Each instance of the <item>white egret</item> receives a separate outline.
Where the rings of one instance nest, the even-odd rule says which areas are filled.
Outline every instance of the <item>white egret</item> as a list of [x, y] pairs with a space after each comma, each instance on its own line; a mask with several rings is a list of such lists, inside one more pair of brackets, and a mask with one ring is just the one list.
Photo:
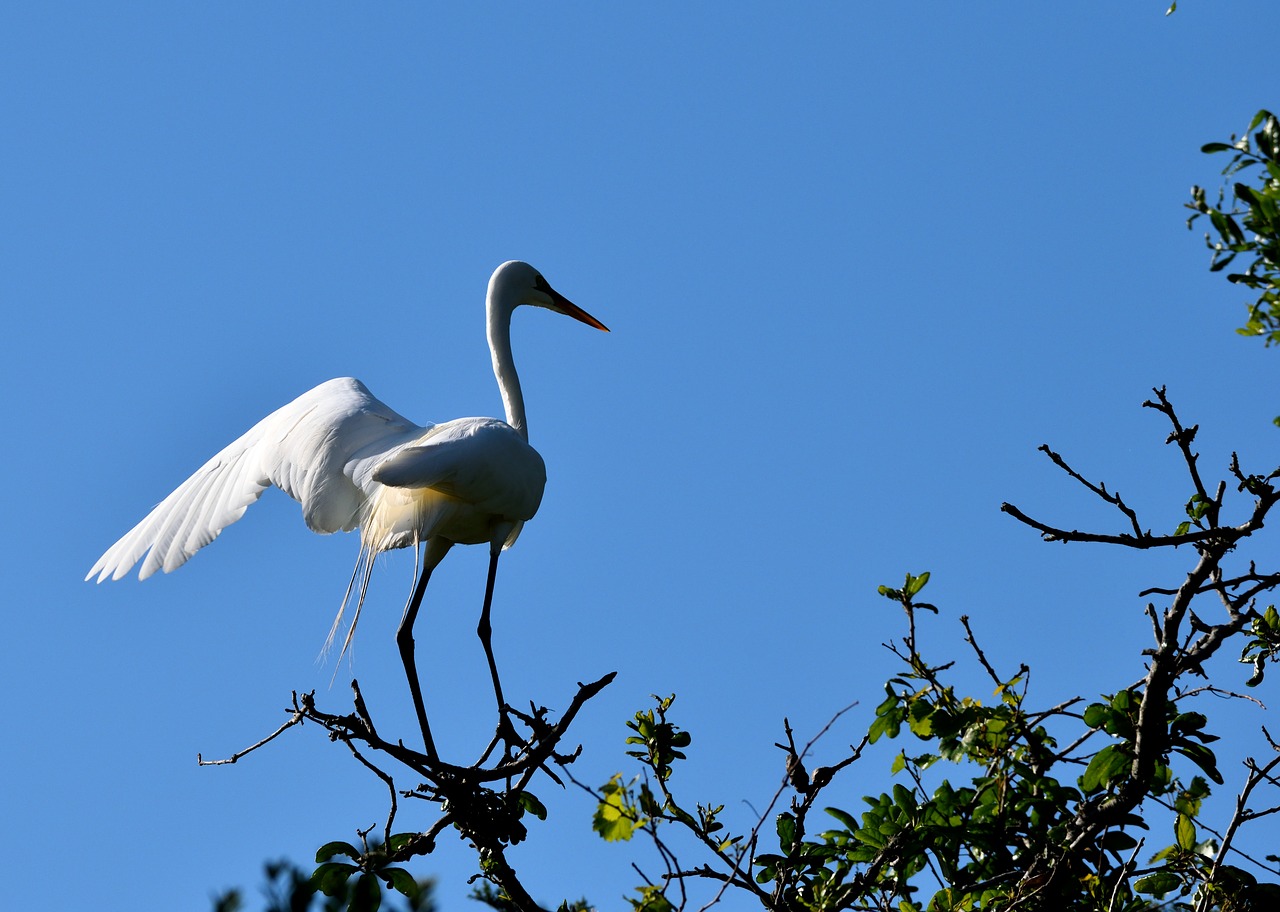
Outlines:
[[412, 630], [430, 575], [454, 544], [490, 544], [490, 560], [484, 601], [478, 631], [490, 669], [502, 727], [506, 711], [490, 641], [490, 611], [498, 557], [538, 509], [546, 481], [544, 460], [529, 444], [523, 395], [511, 354], [510, 323], [514, 308], [527, 304], [555, 311], [607, 332], [605, 325], [555, 291], [535, 268], [521, 261], [500, 264], [490, 279], [486, 297], [487, 338], [507, 420], [471, 417], [420, 427], [377, 400], [360, 381], [346, 377], [321, 384], [263, 419], [207, 462], [99, 558], [85, 579], [120, 579], [141, 559], [139, 578], [176, 569], [238, 519], [272, 483], [299, 502], [308, 528], [321, 533], [360, 529], [361, 545], [356, 569], [330, 634], [332, 640], [356, 581], [360, 581], [355, 613], [342, 648], [344, 653], [355, 629], [376, 554], [391, 549], [423, 545], [419, 574], [396, 636], [428, 754], [436, 757], [416, 671]]

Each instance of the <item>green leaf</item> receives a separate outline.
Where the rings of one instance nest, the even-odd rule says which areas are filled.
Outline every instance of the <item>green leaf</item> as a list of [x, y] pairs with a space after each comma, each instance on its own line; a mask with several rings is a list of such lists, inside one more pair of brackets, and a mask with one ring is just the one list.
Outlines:
[[1175, 821], [1175, 837], [1178, 847], [1184, 851], [1191, 851], [1196, 845], [1196, 830], [1193, 822], [1187, 815], [1179, 813]]
[[761, 884], [766, 883], [776, 877], [777, 864], [784, 860], [781, 856], [773, 855], [763, 855], [757, 856], [756, 864], [760, 869], [755, 876], [755, 881]]
[[348, 907], [349, 912], [377, 912], [381, 903], [381, 884], [377, 877], [369, 874], [363, 874], [356, 882], [352, 891]]
[[1138, 845], [1138, 841], [1124, 831], [1114, 830], [1104, 834], [1100, 841], [1101, 847], [1105, 850], [1119, 853], [1129, 850]]
[[1139, 893], [1153, 895], [1158, 898], [1179, 886], [1179, 878], [1173, 873], [1161, 871], [1140, 879], [1134, 884], [1134, 890]]
[[1186, 757], [1196, 764], [1211, 780], [1220, 785], [1224, 784], [1224, 780], [1216, 765], [1216, 757], [1212, 750], [1202, 745], [1183, 741], [1173, 747], [1174, 751]]
[[661, 805], [655, 797], [654, 794], [647, 783], [641, 783], [638, 802], [640, 814], [650, 817], [657, 817], [661, 812]]
[[354, 859], [358, 859], [361, 853], [353, 846], [347, 842], [339, 841], [334, 841], [326, 844], [317, 850], [315, 859], [317, 863], [327, 861], [335, 855], [345, 855]]
[[[921, 699], [911, 704], [908, 716], [908, 722], [911, 732], [922, 740], [929, 740], [933, 735], [935, 730], [934, 721], [934, 708]], [[945, 719], [945, 714], [937, 713], [939, 717]]]
[[[606, 841], [629, 841], [640, 824], [636, 817], [634, 810], [626, 801], [625, 789], [620, 785], [612, 790], [602, 790], [605, 796], [598, 804], [593, 817], [592, 828]], [[611, 784], [620, 778], [615, 776]]]
[[403, 868], [395, 867], [390, 867], [382, 870], [378, 873], [388, 882], [392, 889], [412, 899], [416, 899], [420, 893], [420, 886], [411, 874]]
[[530, 813], [540, 820], [546, 820], [547, 816], [547, 812], [545, 807], [536, 796], [528, 792], [521, 792], [519, 796], [519, 802], [522, 809]]
[[894, 802], [898, 807], [913, 810], [916, 808], [917, 804], [914, 794], [908, 789], [900, 783], [895, 783], [893, 787], [893, 794]]
[[[633, 899], [629, 900], [632, 906], [633, 912], [674, 912], [675, 908], [662, 892], [664, 888], [651, 885], [636, 888], [642, 899], [637, 900]], [[582, 907], [587, 906], [583, 900]], [[514, 904], [510, 904], [513, 909]]]
[[392, 853], [397, 852], [409, 845], [419, 834], [413, 833], [399, 833], [397, 834], [392, 834], [388, 840], [387, 847]]
[[1170, 729], [1172, 735], [1183, 732], [1190, 733], [1197, 732], [1205, 727], [1208, 720], [1204, 714], [1197, 712], [1186, 712], [1178, 715], [1171, 724]]
[[859, 827], [859, 823], [853, 815], [841, 809], [832, 807], [828, 807], [823, 810], [836, 819], [850, 832], [856, 831]]
[[310, 882], [313, 887], [328, 896], [340, 895], [346, 883], [352, 875], [360, 870], [354, 865], [338, 862], [327, 862], [317, 867], [310, 877]]
[[852, 835], [857, 840], [878, 849], [885, 847], [886, 841], [880, 833], [878, 829], [865, 828], [854, 831]]
[[1098, 752], [1091, 760], [1081, 780], [1081, 787], [1088, 793], [1105, 787], [1128, 772], [1131, 766], [1131, 760], [1124, 751], [1113, 745], [1109, 745]]
[[918, 576], [907, 575], [906, 582], [905, 591], [908, 596], [913, 596], [922, 590], [928, 582], [930, 577], [930, 573], [926, 571]]
[[779, 845], [783, 852], [790, 853], [795, 845], [796, 823], [794, 816], [788, 813], [781, 813], [777, 815], [776, 828], [779, 839]]
[[872, 723], [868, 730], [868, 742], [874, 744], [885, 734], [889, 734], [890, 738], [896, 737], [900, 727], [900, 719], [894, 719], [886, 715], [877, 717]]
[[1085, 724], [1091, 728], [1101, 728], [1110, 716], [1110, 708], [1101, 704], [1095, 704], [1088, 705], [1085, 711], [1083, 717]]

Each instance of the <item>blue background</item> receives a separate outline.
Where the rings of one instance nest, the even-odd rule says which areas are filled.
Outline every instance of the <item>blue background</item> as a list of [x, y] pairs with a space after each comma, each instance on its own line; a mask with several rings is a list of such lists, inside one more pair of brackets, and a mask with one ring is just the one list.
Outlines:
[[[494, 265], [521, 257], [614, 331], [607, 336], [538, 311], [517, 313], [513, 335], [535, 442], [549, 465], [548, 495], [499, 571], [494, 640], [509, 700], [564, 707], [577, 683], [617, 669], [618, 680], [584, 711], [573, 735], [586, 746], [575, 774], [595, 785], [624, 768], [624, 722], [654, 694], [677, 693], [676, 718], [695, 732], [690, 762], [672, 783], [689, 800], [724, 804], [732, 829], [749, 827], [780, 781], [782, 717], [805, 739], [847, 702], [860, 701], [817, 748], [820, 763], [858, 739], [896, 666], [881, 643], [902, 633], [901, 617], [874, 589], [927, 569], [943, 616], [924, 625], [923, 647], [938, 660], [965, 655], [957, 615], [967, 612], [997, 669], [1029, 663], [1038, 704], [1114, 691], [1138, 679], [1150, 631], [1138, 590], [1175, 584], [1194, 557], [1048, 545], [998, 511], [1003, 500], [1062, 525], [1121, 531], [1124, 523], [1034, 452], [1045, 441], [1126, 497], [1153, 529], [1172, 530], [1191, 491], [1160, 417], [1138, 405], [1161, 383], [1199, 435], [1204, 474], [1223, 478], [1231, 449], [1254, 471], [1276, 464], [1276, 354], [1234, 335], [1246, 295], [1207, 272], [1208, 255], [1181, 208], [1192, 182], [1216, 186], [1221, 162], [1198, 152], [1277, 104], [1274, 66], [1250, 42], [1280, 26], [1273, 2], [1187, 2], [1171, 17], [1154, 1], [1123, 4], [675, 4], [10, 3], [0, 14], [0, 294], [8, 319], [0, 360], [10, 423], [3, 457], [9, 497], [2, 817], [7, 906], [204, 909], [214, 891], [260, 884], [262, 860], [287, 855], [305, 864], [318, 844], [382, 820], [383, 785], [310, 726], [230, 767], [197, 768], [196, 753], [225, 757], [275, 728], [294, 688], [342, 710], [357, 675], [384, 731], [412, 725], [392, 634], [412, 578], [409, 554], [381, 560], [349, 666], [315, 662], [357, 554], [353, 536], [312, 536], [276, 490], [176, 575], [97, 586], [80, 581], [98, 555], [203, 461], [261, 417], [322, 380], [351, 374], [415, 421], [501, 412], [483, 340], [482, 291]], [[445, 754], [468, 758], [489, 734], [491, 691], [474, 629], [484, 585], [485, 549], [455, 549], [434, 579], [418, 635], [428, 703]], [[510, 857], [542, 902], [581, 897], [614, 909], [653, 856], [596, 839], [587, 796], [539, 786], [553, 817]], [[1263, 709], [1238, 701], [1205, 705], [1240, 742], [1221, 757], [1228, 780], [1208, 817], [1225, 828], [1244, 753], [1266, 756]], [[418, 871], [438, 875], [445, 909], [464, 908], [473, 855], [449, 837]], [[829, 801], [857, 810], [857, 795], [887, 788], [891, 744], [846, 773]], [[1276, 846], [1275, 823], [1241, 837], [1258, 855]], [[1212, 669], [1238, 691], [1247, 671], [1225, 655]], [[958, 677], [985, 698], [991, 685], [967, 658]], [[403, 805], [398, 830], [428, 825], [427, 809]], [[1267, 537], [1249, 554], [1272, 567]], [[1159, 822], [1150, 848], [1173, 842]]]

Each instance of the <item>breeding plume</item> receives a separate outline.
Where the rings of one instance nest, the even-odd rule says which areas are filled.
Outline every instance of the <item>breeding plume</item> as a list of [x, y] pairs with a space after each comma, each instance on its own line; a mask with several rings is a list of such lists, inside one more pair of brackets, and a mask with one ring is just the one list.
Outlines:
[[[432, 571], [454, 544], [489, 544], [491, 554], [484, 601], [478, 630], [490, 669], [501, 720], [505, 720], [505, 705], [490, 642], [490, 612], [498, 555], [515, 541], [524, 523], [536, 514], [547, 477], [542, 457], [529, 445], [524, 401], [510, 348], [510, 320], [515, 307], [527, 304], [555, 311], [607, 332], [606, 326], [552, 289], [540, 273], [526, 262], [508, 261], [494, 270], [486, 298], [487, 338], [507, 420], [469, 417], [420, 427], [375, 398], [360, 381], [346, 377], [325, 382], [272, 413], [208, 461], [99, 558], [85, 579], [119, 579], [141, 560], [139, 579], [176, 569], [238, 518], [272, 484], [299, 502], [308, 528], [320, 533], [360, 529], [361, 551], [343, 607], [358, 584], [356, 608], [343, 651], [353, 635], [376, 554], [386, 550], [423, 545], [420, 571], [396, 636], [428, 754], [435, 757], [414, 659], [413, 625]], [[342, 616], [341, 610], [330, 633], [331, 641]]]

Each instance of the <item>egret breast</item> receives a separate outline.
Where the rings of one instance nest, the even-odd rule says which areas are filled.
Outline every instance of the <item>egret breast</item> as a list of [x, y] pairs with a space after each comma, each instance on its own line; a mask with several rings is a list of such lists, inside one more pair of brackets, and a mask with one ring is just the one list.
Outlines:
[[459, 544], [477, 544], [490, 541], [497, 526], [523, 523], [536, 513], [545, 487], [545, 466], [541, 457], [520, 434], [504, 422], [490, 418], [465, 418], [434, 426], [422, 438], [392, 454], [373, 471], [366, 516], [362, 526], [362, 541], [377, 551], [409, 546], [437, 535]]

